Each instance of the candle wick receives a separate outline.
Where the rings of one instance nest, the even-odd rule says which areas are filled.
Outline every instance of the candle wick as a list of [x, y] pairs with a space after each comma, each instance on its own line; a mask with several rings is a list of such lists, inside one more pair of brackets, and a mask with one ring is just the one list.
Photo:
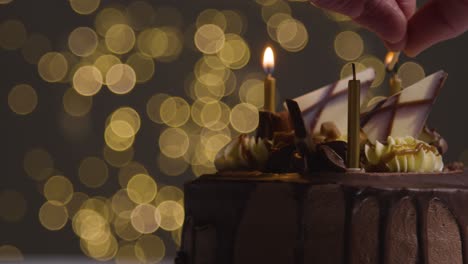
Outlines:
[[356, 80], [356, 74], [355, 65], [356, 64], [352, 63], [353, 78], [353, 80]]

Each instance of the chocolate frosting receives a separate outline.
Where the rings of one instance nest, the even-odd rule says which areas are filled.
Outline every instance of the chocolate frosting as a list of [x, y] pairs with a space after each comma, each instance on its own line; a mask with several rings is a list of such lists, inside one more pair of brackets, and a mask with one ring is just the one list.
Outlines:
[[[468, 199], [468, 173], [456, 172], [420, 174], [415, 173], [312, 173], [305, 175], [294, 173], [273, 174], [253, 172], [226, 172], [216, 175], [205, 175], [185, 185], [185, 203], [187, 222], [184, 227], [181, 251], [186, 263], [328, 263], [332, 264], [361, 263], [429, 263], [433, 264], [452, 263], [468, 263], [468, 246], [465, 242], [468, 237], [468, 211], [465, 206]], [[215, 229], [203, 235], [198, 234], [201, 227], [210, 226]], [[196, 250], [198, 244], [204, 245], [201, 250]]]

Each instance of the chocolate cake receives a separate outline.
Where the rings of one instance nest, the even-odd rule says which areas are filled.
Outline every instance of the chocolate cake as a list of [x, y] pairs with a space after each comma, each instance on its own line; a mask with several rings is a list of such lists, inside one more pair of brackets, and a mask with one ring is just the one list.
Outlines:
[[182, 235], [182, 244], [176, 260], [177, 264], [248, 263], [381, 264], [407, 264], [412, 263], [449, 264], [468, 263], [468, 211], [463, 207], [468, 201], [468, 174], [461, 163], [444, 164], [442, 155], [448, 150], [447, 143], [435, 130], [427, 128], [426, 119], [447, 75], [440, 71], [390, 97], [369, 101], [365, 107], [366, 93], [375, 75], [370, 68], [357, 76], [364, 81], [360, 87], [361, 119], [353, 138], [360, 168], [348, 168], [348, 142], [345, 134], [348, 124], [346, 119], [348, 90], [346, 84], [348, 78], [326, 86], [293, 100], [287, 100], [285, 105], [287, 112], [260, 114], [260, 124], [256, 136], [240, 135], [222, 149], [216, 157], [215, 165], [219, 172], [212, 175], [205, 175], [185, 185], [185, 203], [186, 217]]
[[465, 206], [468, 199], [468, 175], [459, 171], [441, 174], [355, 173], [323, 173], [307, 175], [242, 172], [203, 176], [185, 185], [186, 223], [183, 230], [182, 243], [177, 263], [243, 263], [318, 263], [341, 264], [386, 263], [391, 264], [404, 263], [459, 264], [468, 262], [467, 228], [468, 222], [468, 211]]

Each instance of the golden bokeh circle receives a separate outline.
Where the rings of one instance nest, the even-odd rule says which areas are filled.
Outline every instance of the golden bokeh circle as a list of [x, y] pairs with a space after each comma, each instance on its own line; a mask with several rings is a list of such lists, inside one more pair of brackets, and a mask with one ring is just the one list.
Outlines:
[[85, 57], [93, 54], [96, 49], [98, 45], [98, 37], [95, 31], [88, 27], [78, 27], [71, 32], [68, 38], [68, 47], [72, 53], [78, 56]]
[[162, 132], [159, 138], [159, 146], [162, 153], [167, 156], [171, 158], [178, 158], [183, 156], [187, 151], [189, 147], [190, 143], [189, 138], [186, 132], [179, 128], [168, 128]]
[[402, 64], [399, 68], [397, 73], [400, 78], [402, 81], [402, 88], [405, 88], [421, 80], [422, 79], [426, 76], [424, 69], [421, 65], [415, 62], [410, 61]]
[[92, 103], [93, 101], [92, 97], [88, 96], [84, 96], [78, 93], [75, 89], [71, 88], [64, 93], [62, 101], [63, 101], [63, 105], [65, 112], [71, 116], [78, 117], [84, 116], [84, 115], [88, 114], [92, 107]]
[[160, 224], [160, 217], [159, 213], [156, 209], [156, 207], [150, 204], [140, 204], [132, 211], [131, 216], [131, 222], [133, 227], [139, 232], [143, 234], [149, 234], [154, 232], [160, 227], [159, 222]]
[[164, 201], [159, 204], [157, 208], [161, 217], [160, 224], [161, 228], [167, 231], [172, 231], [181, 228], [184, 222], [185, 214], [184, 209], [179, 202], [173, 201], [167, 200], [169, 201]]
[[225, 16], [227, 22], [226, 27], [224, 30], [227, 33], [239, 34], [240, 35], [244, 33], [247, 26], [247, 22], [246, 19], [243, 14], [235, 10], [224, 10], [220, 12]]
[[274, 15], [280, 13], [291, 15], [292, 12], [290, 7], [287, 1], [279, 0], [264, 0], [269, 2], [269, 3], [262, 6], [261, 13], [264, 22], [267, 23], [268, 20]]
[[148, 57], [143, 55], [140, 53], [135, 53], [131, 55], [130, 55], [126, 63], [135, 71], [136, 77], [136, 81], [139, 83], [143, 83], [148, 81], [152, 78], [154, 74], [155, 68], [154, 60]]
[[108, 177], [108, 168], [105, 162], [101, 159], [97, 157], [87, 157], [81, 161], [78, 172], [79, 180], [86, 186], [92, 188], [97, 188], [103, 185], [107, 181]]
[[142, 234], [134, 228], [131, 222], [131, 211], [124, 211], [119, 214], [114, 220], [113, 224], [115, 232], [120, 238], [126, 241], [133, 241], [139, 238]]
[[127, 22], [127, 18], [125, 14], [120, 10], [116, 8], [110, 7], [109, 8], [105, 8], [100, 11], [99, 12], [96, 16], [95, 21], [95, 26], [96, 30], [101, 36], [105, 36], [107, 31], [113, 26], [119, 24], [126, 24]]
[[[21, 252], [17, 247], [10, 245], [0, 245], [0, 262], [11, 263], [19, 263], [24, 261], [24, 258]], [[2, 4], [4, 3], [6, 2], [2, 2]]]
[[83, 66], [79, 68], [74, 74], [73, 79], [73, 88], [80, 94], [84, 96], [92, 96], [98, 93], [102, 86], [103, 82], [103, 78], [99, 69], [94, 66], [88, 65], [87, 66]]
[[68, 179], [63, 176], [54, 176], [49, 178], [45, 184], [43, 190], [44, 195], [47, 200], [51, 203], [55, 205], [66, 205], [72, 198], [74, 191], [73, 184]]
[[94, 62], [94, 66], [101, 72], [101, 76], [106, 76], [107, 73], [110, 68], [115, 65], [121, 63], [121, 61], [117, 56], [110, 54], [106, 54], [98, 57]]
[[259, 121], [259, 116], [258, 109], [254, 106], [250, 104], [246, 103], [240, 103], [235, 106], [232, 110], [230, 116], [230, 122], [233, 128], [237, 131], [241, 133], [249, 133], [253, 131], [257, 128]]
[[179, 188], [175, 186], [163, 186], [159, 191], [155, 199], [154, 203], [156, 207], [159, 206], [162, 202], [167, 201], [174, 201], [183, 205], [184, 195], [183, 191]]
[[26, 61], [31, 64], [36, 64], [40, 60], [41, 56], [50, 51], [51, 51], [51, 44], [49, 39], [45, 36], [41, 34], [36, 33], [32, 33], [34, 34], [29, 35], [21, 50], [23, 56]]
[[98, 8], [100, 4], [100, 0], [69, 0], [71, 8], [77, 13], [83, 15], [87, 15], [93, 13]]
[[154, 122], [158, 124], [163, 124], [164, 122], [161, 117], [161, 106], [164, 101], [170, 97], [169, 95], [161, 93], [157, 93], [152, 96], [148, 101], [146, 105], [146, 112], [149, 118]]
[[7, 50], [14, 50], [22, 47], [25, 42], [27, 38], [27, 33], [24, 25], [21, 21], [17, 20], [6, 20], [0, 24], [0, 47], [1, 47]]
[[63, 228], [66, 224], [68, 220], [68, 214], [67, 210], [65, 206], [61, 205], [54, 204], [50, 202], [46, 202], [40, 207], [39, 212], [39, 220], [42, 225], [47, 229], [53, 231], [59, 230]]
[[106, 76], [105, 80], [108, 87], [113, 93], [118, 94], [125, 94], [130, 92], [135, 87], [136, 81], [136, 74], [134, 70], [130, 65], [126, 64], [115, 64], [108, 70]]
[[242, 102], [251, 104], [259, 108], [263, 107], [264, 103], [264, 82], [261, 80], [257, 78], [247, 78], [241, 85], [239, 89], [239, 97], [241, 101]]
[[127, 53], [132, 49], [135, 44], [135, 34], [132, 28], [125, 24], [117, 24], [110, 27], [107, 31], [105, 35], [105, 42], [108, 49], [114, 53], [119, 54], [123, 54]]
[[276, 13], [269, 18], [266, 24], [267, 24], [267, 31], [271, 39], [277, 42], [278, 42], [277, 36], [278, 32], [278, 29], [279, 25], [288, 20], [293, 18], [288, 14], [284, 13]]
[[[124, 151], [128, 149], [133, 145], [135, 138], [135, 136], [127, 137], [122, 137], [115, 133], [114, 130], [111, 125], [107, 125], [104, 134], [104, 138], [107, 146], [115, 151]], [[121, 126], [120, 127], [126, 128], [127, 131], [131, 130], [131, 127], [129, 123], [122, 121], [120, 121]]]
[[223, 47], [225, 42], [225, 38], [224, 31], [218, 26], [214, 24], [206, 24], [199, 27], [196, 32], [194, 38], [194, 42], [199, 51], [206, 54], [214, 54], [220, 51]]
[[300, 51], [304, 49], [308, 43], [309, 37], [308, 32], [303, 23], [295, 19], [286, 19], [279, 24], [277, 30], [276, 35], [276, 39], [281, 46], [281, 47], [290, 52], [296, 52]]
[[164, 242], [162, 239], [155, 235], [148, 234], [143, 236], [139, 238], [135, 245], [135, 252], [136, 256], [141, 263], [160, 263], [161, 260], [163, 260], [166, 251]]
[[106, 220], [101, 214], [91, 209], [81, 208], [75, 215], [72, 220], [72, 224], [73, 230], [77, 236], [78, 236], [82, 239], [93, 242], [96, 242], [100, 239], [110, 236], [110, 229]]
[[8, 104], [11, 110], [17, 114], [24, 115], [30, 114], [37, 107], [38, 101], [37, 94], [33, 87], [27, 84], [18, 84], [11, 89], [8, 95]]
[[0, 218], [6, 222], [17, 222], [23, 219], [26, 213], [27, 207], [27, 203], [22, 193], [14, 190], [2, 190], [0, 193]]
[[139, 263], [135, 253], [135, 246], [132, 244], [125, 244], [121, 246], [120, 246], [114, 260], [116, 264], [126, 264]]
[[41, 57], [38, 63], [38, 72], [42, 79], [48, 82], [58, 82], [64, 79], [68, 71], [68, 62], [64, 55], [60, 53], [56, 52], [48, 52]]
[[143, 31], [138, 35], [137, 46], [140, 52], [146, 56], [153, 58], [158, 58], [163, 56], [167, 51], [169, 47], [169, 37], [166, 32], [159, 28], [151, 28]]
[[363, 40], [359, 34], [353, 31], [343, 31], [338, 34], [335, 38], [334, 43], [334, 48], [337, 56], [344, 60], [349, 61], [355, 60], [361, 56], [364, 50], [364, 44]]
[[[106, 225], [112, 220], [114, 216], [112, 208], [112, 202], [111, 200], [101, 196], [96, 196], [86, 200], [82, 205], [80, 209], [81, 210], [91, 210], [96, 213], [106, 221]], [[106, 232], [107, 234], [107, 230], [103, 230]], [[96, 237], [99, 238], [101, 237]]]
[[127, 6], [126, 11], [127, 16], [129, 19], [130, 24], [133, 28], [137, 30], [141, 30], [151, 25], [155, 19], [155, 11], [153, 7], [150, 3], [143, 1], [133, 1]]
[[198, 14], [195, 24], [197, 28], [203, 27], [201, 26], [208, 24], [212, 24], [217, 26], [224, 31], [226, 29], [228, 22], [223, 12], [218, 11], [220, 10], [212, 9], [206, 9], [204, 10]]
[[[126, 106], [125, 107], [121, 107], [114, 111], [110, 117], [110, 121], [109, 125], [115, 134], [121, 137], [128, 138], [133, 136], [139, 131], [141, 124], [141, 120], [140, 116], [137, 111], [130, 107]], [[118, 128], [123, 125], [117, 122], [122, 122], [127, 124], [130, 129], [125, 129], [119, 130]]]
[[157, 185], [155, 181], [149, 175], [141, 174], [136, 174], [128, 181], [127, 188], [127, 192], [130, 199], [134, 202], [138, 204], [145, 204], [150, 202], [156, 197], [157, 191]]
[[226, 34], [225, 39], [226, 37], [225, 43], [222, 48], [218, 53], [218, 55], [222, 62], [228, 67], [232, 69], [240, 69], [247, 65], [250, 59], [250, 49], [248, 45], [244, 39], [238, 35], [234, 34]]
[[163, 122], [167, 125], [173, 127], [179, 127], [185, 124], [189, 120], [190, 116], [190, 105], [183, 98], [179, 97], [169, 97], [161, 104], [160, 109], [160, 115]]
[[47, 179], [52, 174], [54, 167], [54, 162], [50, 154], [45, 150], [41, 148], [36, 148], [28, 151], [25, 155], [23, 162], [23, 166], [28, 176], [37, 181], [42, 181]]
[[111, 202], [112, 209], [114, 212], [118, 217], [122, 217], [124, 212], [131, 212], [137, 205], [136, 203], [131, 200], [127, 191], [127, 189], [121, 189], [115, 193], [112, 197]]

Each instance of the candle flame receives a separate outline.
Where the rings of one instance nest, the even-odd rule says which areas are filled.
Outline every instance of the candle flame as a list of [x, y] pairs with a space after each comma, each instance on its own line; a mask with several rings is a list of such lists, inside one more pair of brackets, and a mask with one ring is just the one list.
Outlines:
[[275, 62], [274, 61], [274, 55], [273, 51], [271, 47], [267, 47], [265, 50], [263, 58], [263, 65], [264, 71], [268, 74], [272, 74], [274, 70], [274, 66]]
[[389, 51], [386, 56], [385, 60], [385, 64], [386, 68], [388, 71], [392, 71], [394, 68], [399, 59], [400, 52], [395, 52]]

